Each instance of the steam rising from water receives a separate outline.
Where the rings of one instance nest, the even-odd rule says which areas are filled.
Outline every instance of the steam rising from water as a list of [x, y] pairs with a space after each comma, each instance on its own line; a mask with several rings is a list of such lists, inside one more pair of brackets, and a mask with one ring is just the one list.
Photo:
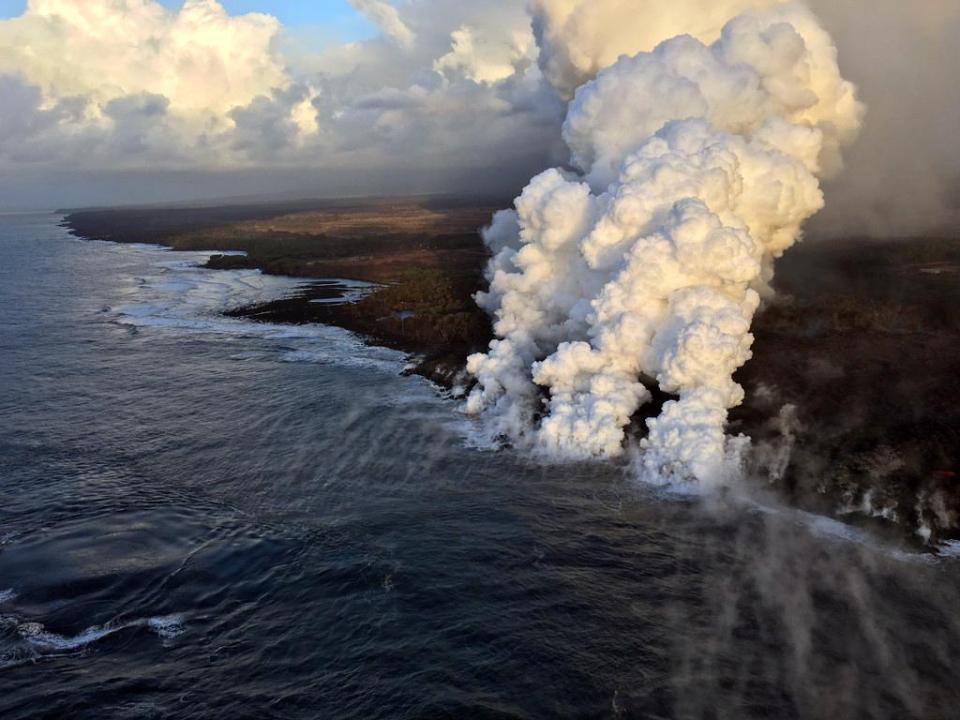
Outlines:
[[[753, 10], [741, 2], [685, 4], [690, 14], [703, 5], [696, 36], [715, 39], [710, 45], [689, 35], [679, 35], [632, 57], [622, 56], [576, 89], [563, 130], [576, 173], [553, 168], [533, 178], [510, 210], [498, 212], [484, 236], [494, 256], [487, 270], [490, 289], [477, 300], [493, 317], [496, 337], [487, 353], [471, 356], [467, 369], [479, 382], [468, 398], [467, 411], [491, 417], [496, 431], [557, 457], [610, 457], [624, 453], [625, 426], [651, 395], [644, 380], [675, 396], [649, 424], [637, 465], [648, 479], [692, 479], [718, 485], [738, 471], [746, 438], [728, 438], [724, 432], [728, 410], [743, 401], [743, 390], [731, 377], [751, 356], [750, 324], [772, 277], [774, 260], [799, 239], [803, 222], [824, 207], [818, 179], [841, 168], [840, 148], [855, 138], [864, 112], [852, 85], [841, 78], [832, 41], [809, 10], [798, 4], [753, 3]], [[533, 7], [546, 74], [564, 94], [571, 77], [580, 79], [601, 63], [604, 43], [584, 44], [567, 22], [576, 8], [618, 21], [610, 3], [538, 2]], [[702, 27], [704, 20], [730, 17], [721, 27]]]

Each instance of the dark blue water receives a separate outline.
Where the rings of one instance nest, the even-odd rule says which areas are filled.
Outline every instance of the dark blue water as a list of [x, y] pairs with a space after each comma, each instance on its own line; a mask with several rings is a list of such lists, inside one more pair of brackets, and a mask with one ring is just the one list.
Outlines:
[[0, 217], [0, 718], [776, 718], [956, 718], [960, 704], [960, 560], [911, 555], [831, 522], [743, 499], [680, 496], [637, 485], [627, 469], [605, 465], [543, 466], [514, 453], [477, 448], [469, 421], [422, 379], [400, 377], [405, 358], [330, 328], [285, 328], [221, 319], [220, 309], [287, 292], [294, 282], [245, 272], [213, 272], [196, 268], [203, 255], [71, 240], [51, 216]]

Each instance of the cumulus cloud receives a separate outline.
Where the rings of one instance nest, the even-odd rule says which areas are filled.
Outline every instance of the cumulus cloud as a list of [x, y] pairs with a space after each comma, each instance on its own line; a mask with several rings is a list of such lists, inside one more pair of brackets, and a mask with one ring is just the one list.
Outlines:
[[[240, 174], [261, 170], [295, 173], [294, 189], [304, 187], [302, 179], [312, 173], [318, 185], [338, 193], [337, 179], [351, 178], [341, 191], [363, 191], [360, 175], [367, 172], [370, 192], [479, 186], [471, 177], [498, 170], [510, 185], [535, 168], [558, 159], [563, 104], [543, 82], [537, 66], [532, 32], [522, 3], [502, 0], [483, 6], [428, 0], [396, 6], [381, 2], [356, 2], [356, 7], [377, 22], [383, 34], [365, 41], [312, 49], [293, 45], [276, 19], [264, 14], [229, 15], [216, 0], [190, 0], [174, 11], [153, 0], [32, 0], [21, 17], [0, 21], [0, 77], [17, 112], [10, 112], [0, 137], [0, 183], [10, 188], [7, 197], [25, 197], [24, 177], [50, 173], [52, 178], [91, 174], [162, 172]], [[146, 183], [144, 193], [154, 192], [161, 183]]]
[[443, 74], [461, 75], [473, 81], [491, 83], [505, 79], [517, 73], [518, 69], [529, 63], [533, 58], [534, 45], [532, 36], [528, 33], [515, 31], [508, 37], [492, 37], [479, 34], [469, 26], [464, 25], [451, 34], [451, 48], [449, 52], [436, 60], [433, 65], [434, 70]]
[[192, 113], [222, 113], [286, 82], [283, 60], [270, 47], [281, 26], [273, 17], [261, 14], [230, 16], [216, 0], [187, 0], [179, 11], [171, 12], [154, 0], [30, 0], [23, 16], [0, 22], [0, 72], [20, 75], [42, 89], [48, 97], [85, 96], [101, 102], [128, 95], [148, 93], [166, 97], [173, 111]]
[[[549, 161], [558, 144], [562, 105], [546, 91], [533, 60], [533, 41], [522, 6], [506, 3], [486, 9], [451, 5], [443, 0], [425, 0], [399, 9], [385, 3], [357, 3], [358, 8], [378, 22], [384, 34], [369, 40], [303, 53], [291, 53], [278, 21], [266, 14], [229, 15], [216, 0], [191, 0], [171, 11], [154, 0], [91, 0], [82, 4], [66, 0], [32, 0], [22, 16], [0, 22], [0, 74], [5, 92], [4, 125], [0, 134], [0, 182], [17, 184], [7, 196], [20, 192], [24, 171], [107, 173], [147, 170], [233, 173], [266, 168], [341, 177], [360, 173], [397, 178], [402, 167], [412, 177], [398, 186], [421, 187], [433, 173], [439, 186], [449, 186], [452, 175], [462, 187], [470, 174], [511, 158], [528, 169]], [[374, 177], [369, 187], [380, 191], [396, 189]]]

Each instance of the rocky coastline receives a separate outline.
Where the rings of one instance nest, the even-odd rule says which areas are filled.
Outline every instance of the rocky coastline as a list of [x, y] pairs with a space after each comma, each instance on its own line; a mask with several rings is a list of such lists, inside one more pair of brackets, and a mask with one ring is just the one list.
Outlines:
[[[792, 250], [777, 266], [776, 294], [755, 319], [753, 359], [736, 376], [747, 392], [746, 402], [730, 414], [730, 431], [753, 437], [750, 474], [793, 504], [885, 532], [904, 533], [922, 545], [960, 537], [960, 239], [954, 236], [879, 241], [868, 237], [826, 242], [809, 241]], [[461, 379], [466, 355], [485, 348], [491, 337], [490, 323], [471, 298], [483, 283], [482, 270], [488, 256], [477, 231], [506, 199], [415, 198], [382, 200], [318, 201], [198, 208], [160, 208], [72, 211], [63, 221], [75, 235], [91, 239], [164, 244], [176, 250], [221, 250], [207, 262], [211, 269], [259, 268], [262, 272], [304, 278], [300, 291], [288, 298], [230, 310], [229, 315], [279, 323], [327, 323], [351, 330], [374, 342], [412, 354], [412, 371], [448, 389]], [[336, 279], [367, 283], [361, 293]], [[642, 416], [633, 424], [643, 432]]]

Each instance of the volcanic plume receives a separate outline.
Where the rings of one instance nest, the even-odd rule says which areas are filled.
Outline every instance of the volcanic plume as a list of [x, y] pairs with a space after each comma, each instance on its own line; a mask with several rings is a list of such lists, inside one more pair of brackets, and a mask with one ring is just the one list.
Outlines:
[[[650, 384], [676, 396], [649, 425], [638, 458], [639, 473], [653, 480], [692, 479], [720, 485], [738, 470], [747, 439], [725, 435], [728, 410], [742, 402], [745, 393], [731, 376], [751, 357], [751, 320], [769, 289], [775, 260], [801, 237], [801, 225], [825, 205], [818, 179], [841, 168], [840, 148], [855, 138], [864, 112], [853, 86], [839, 75], [836, 48], [813, 14], [801, 3], [680, 1], [685, 13], [676, 13], [675, 3], [650, 2], [618, 24], [619, 2], [538, 1], [532, 6], [542, 68], [562, 96], [577, 82], [562, 131], [575, 169], [549, 169], [533, 178], [511, 208], [498, 213], [484, 235], [493, 257], [487, 270], [489, 290], [478, 295], [478, 303], [493, 316], [496, 337], [487, 352], [469, 357], [468, 370], [478, 380], [466, 403], [468, 412], [489, 416], [495, 431], [558, 458], [615, 457], [627, 449], [626, 427], [639, 408], [651, 399]], [[602, 26], [581, 32], [573, 20], [581, 10], [612, 24], [609, 35], [622, 44], [624, 27], [650, 16], [637, 38], [642, 53], [623, 55], [599, 71], [607, 50]], [[682, 32], [682, 17], [696, 18], [695, 35], [676, 35], [653, 46], [650, 27]]]

